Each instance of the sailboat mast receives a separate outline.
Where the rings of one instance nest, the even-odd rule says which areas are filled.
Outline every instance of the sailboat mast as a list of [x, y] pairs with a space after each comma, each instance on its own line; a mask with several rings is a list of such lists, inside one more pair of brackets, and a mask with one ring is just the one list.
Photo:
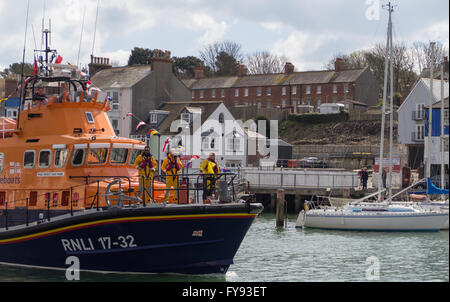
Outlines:
[[[390, 45], [391, 25], [391, 18], [392, 8], [391, 3], [388, 4], [389, 18], [387, 36], [386, 50], [385, 61], [384, 82], [382, 106], [382, 113], [381, 130], [380, 153], [379, 157], [378, 186], [380, 192], [383, 188], [383, 180], [382, 176], [384, 167], [383, 168], [384, 152], [384, 145], [385, 123], [385, 113], [386, 107], [387, 91], [388, 69], [388, 62], [389, 64], [388, 57], [389, 55], [388, 50]], [[381, 201], [381, 192], [378, 197], [378, 200]]]
[[445, 130], [444, 125], [444, 116], [445, 116], [444, 112], [445, 108], [444, 103], [444, 57], [442, 57], [442, 60], [440, 66], [440, 73], [441, 95], [441, 114], [440, 118], [441, 130], [440, 136], [441, 158], [441, 182], [440, 187], [441, 189], [445, 189], [445, 158], [444, 154], [445, 150], [445, 146], [444, 139], [445, 141], [444, 130]]
[[389, 201], [391, 201], [392, 195], [392, 188], [393, 184], [392, 179], [392, 170], [393, 162], [392, 164], [393, 142], [393, 95], [394, 91], [393, 78], [394, 73], [393, 70], [393, 49], [392, 26], [392, 22], [391, 20], [390, 31], [389, 47], [390, 67], [390, 128], [389, 136], [390, 134], [389, 143]]
[[427, 153], [426, 174], [426, 178], [430, 178], [431, 176], [431, 149], [432, 127], [432, 121], [433, 91], [433, 82], [434, 74], [433, 76], [434, 68], [434, 47], [435, 43], [431, 41], [430, 46], [431, 51], [430, 58], [430, 96], [429, 100], [428, 121], [428, 134], [426, 144], [427, 142]]

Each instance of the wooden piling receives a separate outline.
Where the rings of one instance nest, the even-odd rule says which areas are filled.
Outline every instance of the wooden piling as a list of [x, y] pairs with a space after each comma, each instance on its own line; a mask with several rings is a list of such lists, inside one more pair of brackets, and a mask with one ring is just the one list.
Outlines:
[[285, 217], [285, 205], [286, 207], [285, 200], [285, 193], [284, 189], [278, 189], [277, 191], [277, 195], [276, 214], [276, 226], [279, 227], [284, 227]]

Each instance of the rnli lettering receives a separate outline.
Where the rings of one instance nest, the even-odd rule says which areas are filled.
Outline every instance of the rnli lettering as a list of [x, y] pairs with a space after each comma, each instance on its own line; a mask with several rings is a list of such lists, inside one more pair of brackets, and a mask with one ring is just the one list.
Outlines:
[[104, 250], [120, 248], [130, 248], [137, 247], [137, 244], [135, 242], [134, 236], [130, 235], [125, 235], [123, 236], [119, 236], [115, 238], [110, 237], [88, 238], [62, 239], [61, 238], [61, 242], [65, 252], [78, 252], [83, 251]]
[[39, 177], [62, 177], [66, 174], [63, 172], [38, 172], [37, 175]]

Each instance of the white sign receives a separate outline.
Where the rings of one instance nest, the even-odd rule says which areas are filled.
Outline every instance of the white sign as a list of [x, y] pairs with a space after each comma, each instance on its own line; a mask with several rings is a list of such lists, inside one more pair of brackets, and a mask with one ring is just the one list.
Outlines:
[[38, 175], [36, 176], [41, 177], [62, 177], [66, 174], [63, 172], [40, 172], [36, 174]]

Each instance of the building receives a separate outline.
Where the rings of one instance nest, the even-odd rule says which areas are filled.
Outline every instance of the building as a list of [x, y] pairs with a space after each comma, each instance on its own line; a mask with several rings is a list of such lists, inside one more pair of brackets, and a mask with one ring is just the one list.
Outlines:
[[341, 103], [345, 100], [354, 100], [371, 106], [377, 105], [379, 97], [379, 84], [373, 73], [368, 67], [359, 69], [343, 69], [344, 63], [341, 59], [337, 59], [334, 70], [295, 72], [293, 63], [286, 63], [283, 73], [248, 75], [245, 65], [240, 66], [237, 76], [219, 77], [204, 77], [202, 67], [197, 67], [195, 71], [195, 78], [183, 80], [186, 86], [190, 88], [192, 101], [222, 101], [229, 107], [281, 108], [292, 108], [295, 113], [297, 105], [310, 105], [317, 108], [324, 103]]
[[[420, 78], [415, 85], [398, 110], [398, 143], [406, 145], [408, 149], [408, 164], [411, 168], [415, 169], [419, 167], [424, 158], [425, 119], [425, 107], [427, 107], [430, 102], [430, 78]], [[434, 104], [441, 99], [441, 80], [433, 80], [433, 91], [432, 95]], [[448, 82], [444, 82], [444, 98], [449, 97], [449, 86]]]
[[[441, 171], [441, 166], [442, 160], [441, 153], [441, 101], [434, 103], [432, 108], [432, 116], [431, 147], [430, 153], [431, 155], [431, 172], [430, 176], [440, 175]], [[449, 100], [448, 95], [444, 101], [444, 136], [443, 140], [444, 146], [444, 157], [445, 173], [448, 180], [449, 168]], [[424, 160], [425, 164], [428, 160], [428, 151], [427, 153], [428, 145], [428, 137], [429, 133], [428, 128], [429, 106], [425, 108], [425, 137]]]
[[[214, 152], [221, 167], [242, 167], [247, 165], [247, 155], [248, 157], [247, 144], [248, 140], [244, 130], [222, 102], [166, 102], [157, 110], [149, 111], [149, 116], [146, 120], [148, 125], [160, 133], [159, 142], [157, 140], [150, 143], [151, 150], [162, 150], [164, 145], [168, 138], [171, 139], [166, 151], [172, 148], [176, 148], [181, 146], [186, 150], [183, 159], [188, 160], [194, 155], [200, 156], [200, 159], [194, 161], [192, 167], [198, 169], [202, 160], [208, 157], [211, 152]], [[143, 127], [138, 134], [131, 137], [143, 140], [149, 130], [148, 127]], [[158, 157], [157, 152], [152, 151], [155, 157]], [[165, 154], [160, 156], [164, 158]]]
[[[99, 88], [112, 98], [112, 102], [111, 109], [108, 113], [113, 127], [118, 135], [125, 137], [135, 134], [135, 129], [140, 120], [147, 120], [149, 111], [157, 109], [162, 103], [176, 100], [181, 101], [190, 101], [190, 91], [186, 87], [172, 72], [172, 61], [170, 58], [170, 52], [155, 51], [156, 56], [152, 58], [150, 65], [140, 65], [121, 67], [111, 67], [105, 59], [99, 60], [93, 56], [93, 61], [90, 65], [90, 71], [99, 70], [92, 76], [91, 81], [93, 85]], [[132, 113], [135, 118], [125, 118], [128, 113]]]
[[20, 98], [8, 98], [6, 101], [2, 102], [4, 107], [4, 111], [3, 112], [2, 111], [0, 116], [3, 116], [8, 118], [17, 119], [18, 114], [19, 110], [20, 102]]

